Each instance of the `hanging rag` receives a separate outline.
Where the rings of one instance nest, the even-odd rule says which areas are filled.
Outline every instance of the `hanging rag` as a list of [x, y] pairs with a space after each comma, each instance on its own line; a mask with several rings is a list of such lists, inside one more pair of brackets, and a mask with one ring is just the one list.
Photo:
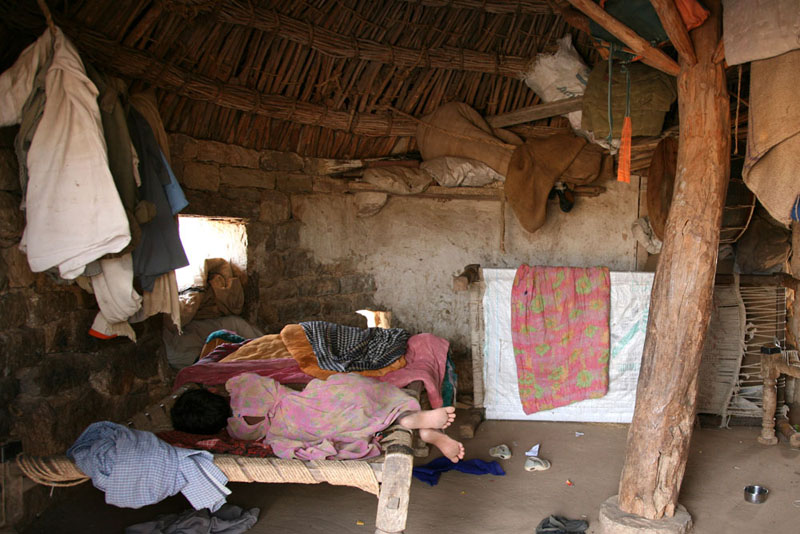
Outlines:
[[441, 473], [453, 470], [468, 474], [473, 474], [477, 475], [490, 474], [498, 476], [504, 476], [505, 472], [498, 462], [494, 461], [488, 462], [478, 459], [472, 459], [464, 460], [454, 463], [445, 457], [440, 457], [424, 465], [413, 468], [412, 475], [418, 479], [432, 486], [438, 484]]
[[609, 310], [610, 306], [610, 282], [608, 269], [603, 267], [582, 268], [572, 267], [550, 267], [521, 265], [518, 269], [512, 286], [511, 305], [511, 322], [512, 340], [517, 368], [519, 393], [523, 410], [527, 414], [548, 410], [582, 400], [603, 397], [608, 389], [608, 367], [610, 348]]
[[751, 62], [750, 97], [750, 112], [748, 126], [747, 149], [742, 176], [748, 188], [755, 193], [759, 201], [779, 223], [786, 225], [790, 224], [793, 209], [800, 190], [798, 179], [800, 172], [800, 100], [796, 97], [797, 88], [800, 84], [800, 50], [795, 50], [773, 58]]

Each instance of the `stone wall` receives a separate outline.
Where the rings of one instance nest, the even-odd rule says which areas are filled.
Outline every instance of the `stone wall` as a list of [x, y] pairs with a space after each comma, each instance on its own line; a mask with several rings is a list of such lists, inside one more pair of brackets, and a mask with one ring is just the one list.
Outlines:
[[24, 214], [19, 208], [21, 196], [17, 170], [17, 160], [12, 146], [15, 128], [0, 129], [0, 349], [3, 371], [0, 377], [0, 443], [21, 440], [25, 452], [32, 454], [62, 454], [87, 425], [94, 421], [106, 419], [121, 421], [167, 392], [166, 384], [171, 379], [160, 344], [160, 321], [153, 320], [134, 326], [140, 341], [135, 344], [126, 339], [102, 341], [87, 335], [98, 308], [93, 297], [73, 284], [59, 283], [45, 273], [31, 273], [25, 256], [18, 247], [24, 226]]
[[379, 213], [370, 217], [358, 217], [353, 192], [361, 190], [341, 175], [332, 176], [331, 169], [346, 170], [355, 162], [318, 159], [271, 151], [258, 151], [176, 135], [171, 136], [173, 165], [191, 203], [186, 213], [235, 216], [247, 219], [249, 285], [247, 319], [269, 332], [276, 333], [286, 323], [318, 319], [364, 327], [367, 323], [354, 311], [363, 308], [393, 311], [392, 325], [414, 332], [430, 332], [449, 340], [459, 374], [460, 392], [471, 392], [471, 356], [469, 352], [468, 295], [452, 291], [452, 278], [472, 262], [491, 267], [517, 267], [520, 263], [581, 266], [604, 265], [617, 270], [637, 270], [636, 243], [629, 228], [638, 216], [639, 184], [604, 183], [608, 191], [595, 198], [579, 197], [571, 213], [561, 213], [553, 202], [549, 207], [547, 224], [533, 235], [525, 231], [490, 191], [482, 199], [391, 196]]
[[170, 141], [173, 168], [190, 202], [184, 214], [244, 218], [248, 239], [248, 279], [245, 318], [268, 333], [278, 333], [285, 324], [316, 319], [364, 327], [366, 319], [352, 312], [357, 309], [374, 307], [375, 280], [371, 273], [360, 270], [349, 260], [322, 263], [314, 259], [313, 251], [300, 246], [301, 223], [293, 216], [292, 199], [299, 195], [313, 194], [315, 181], [319, 178], [320, 160], [303, 158], [295, 154], [270, 151], [258, 151], [217, 142], [198, 140], [181, 135], [172, 135]]

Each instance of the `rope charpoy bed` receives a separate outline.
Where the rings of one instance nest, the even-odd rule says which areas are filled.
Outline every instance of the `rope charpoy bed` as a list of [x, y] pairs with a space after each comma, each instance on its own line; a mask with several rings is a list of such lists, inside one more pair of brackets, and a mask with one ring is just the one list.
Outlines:
[[[385, 430], [381, 442], [384, 452], [381, 456], [367, 460], [320, 460], [308, 461], [289, 459], [238, 456], [229, 454], [214, 454], [214, 463], [228, 478], [230, 482], [286, 483], [315, 484], [325, 482], [334, 485], [355, 487], [379, 497], [376, 524], [376, 534], [402, 533], [405, 528], [414, 453], [412, 432], [396, 425]], [[16, 462], [23, 474], [36, 483], [53, 487], [68, 487], [78, 485], [90, 479], [65, 455], [39, 457], [22, 454], [17, 457]], [[135, 415], [128, 423], [129, 427], [152, 432], [159, 432], [172, 429], [169, 410], [179, 395], [187, 389], [199, 387], [195, 384], [187, 384], [158, 403]], [[422, 388], [420, 383], [416, 382], [404, 390], [418, 399]]]

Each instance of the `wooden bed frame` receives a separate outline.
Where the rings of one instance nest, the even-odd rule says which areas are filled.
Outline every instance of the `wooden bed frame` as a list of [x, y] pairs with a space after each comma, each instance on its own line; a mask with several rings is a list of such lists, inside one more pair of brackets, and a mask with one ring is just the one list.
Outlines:
[[[214, 462], [232, 482], [295, 483], [314, 483], [327, 482], [334, 485], [354, 486], [378, 496], [375, 534], [399, 534], [405, 531], [407, 517], [414, 455], [427, 456], [427, 445], [415, 446], [416, 433], [396, 425], [385, 430], [381, 443], [384, 451], [382, 455], [368, 460], [325, 460], [309, 461], [245, 457], [221, 454], [214, 455]], [[33, 457], [22, 454], [17, 457], [20, 487], [23, 474], [33, 481], [42, 484], [59, 487], [77, 485], [90, 479], [65, 456]], [[173, 429], [169, 413], [171, 407], [182, 392], [198, 385], [188, 384], [133, 416], [127, 424], [132, 428], [154, 432], [160, 432]], [[420, 401], [423, 383], [416, 381], [403, 390]]]

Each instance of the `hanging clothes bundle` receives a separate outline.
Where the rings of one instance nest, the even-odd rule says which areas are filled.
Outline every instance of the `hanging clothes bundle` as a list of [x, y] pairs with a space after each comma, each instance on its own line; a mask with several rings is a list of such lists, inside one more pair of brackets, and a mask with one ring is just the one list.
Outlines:
[[24, 185], [26, 225], [19, 248], [27, 255], [32, 272], [43, 272], [56, 266], [62, 278], [73, 279], [82, 274], [87, 264], [108, 254], [120, 252], [131, 240], [129, 224], [109, 168], [97, 99], [97, 89], [87, 77], [77, 50], [58, 28], [53, 33], [47, 31], [34, 43], [25, 49], [12, 67], [0, 75], [0, 125], [4, 126], [22, 123], [31, 119], [24, 115], [32, 110], [26, 104], [34, 92], [34, 82], [43, 69], [45, 101], [40, 119], [31, 138], [25, 162], [28, 180]]
[[[87, 72], [73, 44], [54, 26], [23, 52], [12, 67], [0, 75], [0, 125], [21, 124], [15, 145], [20, 165], [20, 181], [27, 222], [20, 245], [34, 273], [56, 269], [61, 278], [77, 281], [81, 287], [94, 294], [100, 308], [89, 333], [102, 339], [124, 335], [135, 341], [136, 335], [128, 322], [139, 322], [159, 312], [168, 313], [180, 331], [180, 313], [174, 269], [188, 265], [174, 216], [188, 204], [169, 166], [167, 140], [152, 92], [125, 99], [126, 85], [89, 67]], [[142, 296], [134, 287], [134, 278], [142, 288]]]

